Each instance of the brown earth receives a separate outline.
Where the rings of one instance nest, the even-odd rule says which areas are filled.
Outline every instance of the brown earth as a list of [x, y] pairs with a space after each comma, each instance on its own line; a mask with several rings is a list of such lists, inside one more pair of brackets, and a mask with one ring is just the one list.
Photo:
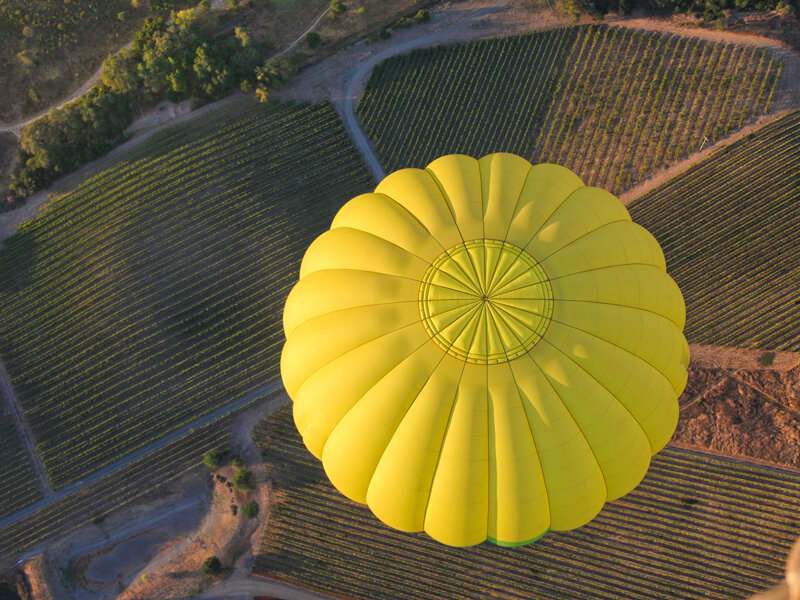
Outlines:
[[705, 450], [800, 469], [800, 365], [784, 370], [779, 368], [733, 369], [722, 367], [700, 366], [693, 360], [689, 370], [689, 382], [679, 400], [681, 407], [679, 422], [672, 443], [700, 450]]

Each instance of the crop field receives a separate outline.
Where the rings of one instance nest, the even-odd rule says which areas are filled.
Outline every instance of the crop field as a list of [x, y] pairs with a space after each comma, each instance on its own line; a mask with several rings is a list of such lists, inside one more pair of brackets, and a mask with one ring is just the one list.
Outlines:
[[272, 508], [268, 528], [252, 571], [257, 574], [294, 583], [340, 597], [358, 599], [484, 599], [488, 597], [553, 599], [664, 600], [706, 598], [725, 600], [744, 598], [780, 579], [786, 552], [800, 531], [800, 521], [796, 509], [800, 480], [795, 472], [761, 467], [670, 447], [655, 457], [645, 481], [632, 493], [605, 507], [599, 517], [583, 528], [569, 532], [550, 533], [530, 546], [510, 549], [487, 544], [469, 548], [446, 547], [421, 534], [407, 534], [387, 528], [365, 508], [340, 495], [327, 480], [319, 462], [303, 447], [288, 407], [261, 423], [258, 432], [266, 463], [271, 464], [277, 502]]
[[207, 451], [225, 446], [230, 440], [231, 423], [238, 412], [226, 416], [206, 426], [195, 430], [176, 441], [116, 472], [101, 479], [45, 508], [39, 510], [12, 525], [0, 530], [0, 562], [13, 559], [33, 546], [75, 530], [92, 523], [100, 523], [110, 516], [135, 503], [168, 482], [179, 477], [201, 464], [203, 454]]
[[6, 412], [2, 404], [0, 404], [0, 466], [0, 517], [7, 515], [41, 498], [41, 493], [37, 487], [35, 476], [23, 446], [19, 438], [11, 415]]
[[775, 350], [800, 351], [800, 294], [798, 290], [800, 269], [800, 111], [796, 111], [764, 127], [652, 191], [629, 206], [632, 218], [652, 232], [664, 250], [669, 271], [681, 288], [687, 304], [686, 336], [692, 342]]
[[716, 44], [694, 39], [606, 26], [585, 26], [551, 30], [527, 35], [417, 50], [385, 61], [374, 70], [357, 111], [388, 172], [403, 167], [423, 167], [439, 155], [456, 152], [479, 157], [491, 152], [509, 151], [535, 162], [555, 162], [575, 170], [587, 183], [621, 193], [657, 170], [740, 128], [768, 110], [783, 66], [766, 51], [743, 46]]
[[334, 213], [344, 202], [374, 185], [331, 105], [259, 105], [243, 98], [208, 116], [172, 128], [53, 204], [42, 216], [26, 223], [0, 252], [0, 351], [53, 484], [58, 489], [189, 421], [276, 378], [282, 341], [281, 307], [298, 274], [300, 259], [310, 241], [330, 225]]

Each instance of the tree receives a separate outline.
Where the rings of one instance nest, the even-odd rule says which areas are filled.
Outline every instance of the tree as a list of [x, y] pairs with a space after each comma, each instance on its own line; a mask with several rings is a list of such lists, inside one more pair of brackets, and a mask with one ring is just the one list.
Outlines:
[[223, 569], [221, 562], [218, 557], [214, 556], [209, 556], [204, 562], [202, 566], [202, 573], [207, 576], [215, 577], [221, 574]]
[[242, 470], [235, 473], [233, 480], [234, 488], [238, 491], [245, 493], [249, 493], [255, 489], [255, 479], [251, 470]]
[[344, 12], [345, 8], [342, 0], [330, 0], [330, 6], [332, 13], [337, 14]]
[[231, 465], [237, 469], [242, 469], [244, 466], [244, 461], [241, 455], [236, 454], [232, 456], [231, 461]]
[[249, 501], [242, 507], [242, 511], [244, 516], [251, 519], [257, 517], [259, 510], [259, 505], [254, 501]]
[[223, 451], [217, 450], [208, 450], [203, 456], [203, 464], [212, 469], [216, 469], [221, 466], [224, 455]]
[[315, 49], [321, 45], [322, 41], [321, 37], [318, 33], [314, 32], [310, 32], [306, 37], [306, 42], [309, 48]]

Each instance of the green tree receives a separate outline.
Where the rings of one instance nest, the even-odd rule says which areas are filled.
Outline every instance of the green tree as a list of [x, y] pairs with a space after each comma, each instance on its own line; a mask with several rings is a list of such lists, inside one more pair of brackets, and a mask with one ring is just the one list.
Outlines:
[[236, 473], [233, 478], [233, 485], [236, 490], [245, 493], [249, 493], [255, 489], [255, 479], [251, 470], [241, 470]]
[[309, 48], [315, 49], [321, 45], [322, 41], [321, 36], [315, 32], [311, 32], [306, 36], [305, 40]]
[[224, 453], [219, 450], [210, 450], [205, 452], [203, 456], [203, 464], [212, 469], [216, 469], [220, 467], [222, 463], [224, 457]]
[[221, 574], [223, 569], [221, 562], [218, 557], [214, 556], [209, 556], [204, 562], [202, 566], [202, 573], [207, 576], [215, 577]]
[[243, 505], [242, 510], [244, 516], [251, 519], [257, 517], [259, 510], [259, 505], [254, 501], [250, 501]]

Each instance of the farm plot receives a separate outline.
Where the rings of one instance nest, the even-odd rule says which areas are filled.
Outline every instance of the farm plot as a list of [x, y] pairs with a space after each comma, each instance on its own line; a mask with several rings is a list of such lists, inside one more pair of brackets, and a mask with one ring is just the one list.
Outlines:
[[9, 514], [22, 507], [32, 503], [41, 498], [41, 492], [37, 487], [36, 478], [31, 465], [20, 440], [11, 415], [4, 408], [0, 403], [0, 466], [0, 517]]
[[687, 305], [686, 335], [691, 342], [776, 350], [800, 351], [800, 287], [800, 178], [800, 110], [772, 123], [711, 157], [629, 205], [632, 218], [650, 230], [659, 241], [665, 253], [669, 272], [682, 289]]
[[176, 126], [57, 202], [40, 217], [28, 223], [0, 249], [0, 305], [0, 354], [8, 369], [54, 487], [59, 488], [204, 413], [276, 378], [282, 341], [281, 308], [298, 272], [300, 259], [310, 241], [328, 226], [339, 205], [374, 185], [330, 105], [260, 105], [245, 99], [210, 117]]
[[308, 453], [294, 427], [289, 406], [260, 424], [259, 434], [265, 461], [271, 465], [277, 501], [271, 509], [269, 524], [252, 572], [337, 596], [356, 599], [483, 599], [488, 597], [557, 599], [660, 600], [707, 598], [726, 600], [745, 597], [779, 580], [787, 550], [800, 531], [796, 505], [800, 484], [797, 473], [741, 463], [670, 447], [655, 457], [645, 481], [632, 493], [604, 508], [599, 517], [583, 528], [569, 532], [552, 532], [529, 546], [511, 549], [485, 544], [470, 548], [444, 547], [422, 534], [406, 534], [387, 528], [364, 507], [345, 498], [329, 484], [319, 462]]
[[647, 177], [654, 170], [674, 162], [752, 121], [767, 112], [783, 66], [766, 50], [603, 26], [587, 26], [551, 30], [527, 35], [425, 49], [389, 59], [375, 68], [356, 111], [388, 172], [403, 167], [423, 167], [439, 155], [456, 152], [478, 157], [496, 151], [514, 152], [535, 162], [556, 162], [574, 170], [588, 183], [619, 193]]

